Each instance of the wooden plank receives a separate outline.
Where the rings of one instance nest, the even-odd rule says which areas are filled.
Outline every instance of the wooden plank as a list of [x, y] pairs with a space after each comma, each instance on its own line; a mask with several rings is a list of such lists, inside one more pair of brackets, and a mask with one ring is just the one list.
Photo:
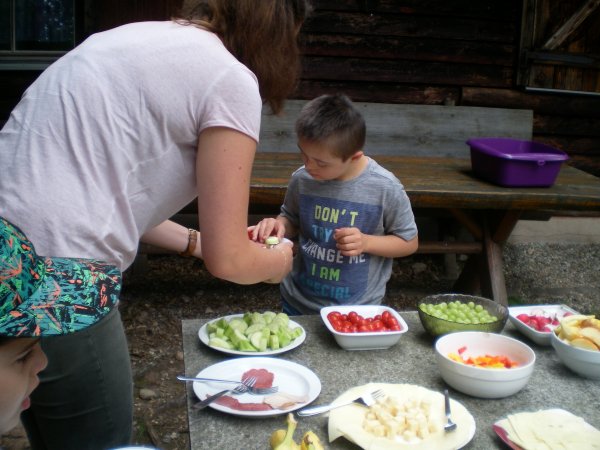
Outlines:
[[[471, 171], [470, 160], [455, 158], [413, 157], [373, 156], [386, 168], [396, 174], [403, 184], [414, 208], [469, 209], [486, 209], [534, 211], [542, 210], [555, 211], [600, 211], [600, 179], [594, 176], [563, 164], [554, 186], [542, 188], [507, 188], [498, 186], [479, 179]], [[283, 201], [289, 176], [301, 164], [298, 152], [292, 153], [258, 153], [255, 160], [250, 197], [250, 205], [260, 205], [279, 208]]]
[[[534, 115], [533, 127], [534, 133], [542, 133], [547, 135], [566, 136], [571, 136], [579, 138], [592, 137], [598, 137], [600, 140], [600, 117], [576, 117], [548, 115]], [[600, 100], [598, 105], [600, 108]], [[600, 152], [600, 148], [597, 150]]]
[[554, 50], [564, 43], [577, 29], [600, 5], [600, 0], [588, 0], [585, 4], [570, 17], [563, 24], [542, 46], [543, 49]]
[[565, 136], [558, 136], [549, 134], [544, 130], [537, 130], [534, 134], [534, 140], [547, 144], [562, 150], [568, 153], [570, 157], [583, 156], [596, 157], [600, 156], [600, 138], [596, 137], [583, 137], [575, 136], [571, 137]]
[[320, 0], [314, 0], [313, 4], [316, 11], [322, 10], [339, 11], [353, 11], [357, 12], [398, 14], [429, 15], [433, 12], [437, 15], [448, 18], [455, 17], [468, 17], [492, 19], [506, 21], [511, 21], [520, 10], [520, 2], [516, 0], [507, 0], [500, 2], [496, 0], [484, 0], [476, 2], [469, 0], [453, 0], [452, 2], [436, 0]]
[[455, 104], [460, 96], [460, 87], [441, 87], [428, 85], [422, 86], [411, 86], [394, 83], [382, 83], [356, 82], [341, 80], [323, 81], [302, 80], [293, 96], [297, 99], [311, 99], [321, 95], [342, 92], [349, 96], [354, 101], [364, 102], [387, 103], [419, 104], [430, 105]]
[[302, 34], [323, 33], [343, 34], [350, 32], [354, 34], [396, 36], [402, 36], [418, 38], [427, 37], [435, 37], [439, 39], [454, 39], [458, 40], [512, 43], [516, 32], [516, 21], [500, 21], [496, 19], [485, 20], [481, 18], [470, 18], [456, 17], [451, 20], [440, 14], [431, 14], [427, 16], [395, 14], [364, 14], [341, 11], [331, 12], [317, 10], [305, 23], [302, 29]]
[[308, 56], [303, 59], [302, 79], [315, 80], [339, 80], [342, 73], [345, 80], [354, 81], [387, 82], [417, 84], [421, 83], [457, 86], [511, 87], [513, 79], [513, 67], [471, 64], [459, 64], [403, 60], [399, 61], [374, 59], [320, 57]]
[[503, 269], [502, 246], [491, 238], [489, 228], [484, 225], [484, 257], [486, 264], [480, 268], [481, 292], [483, 296], [489, 298], [508, 307], [508, 300]]
[[[384, 155], [443, 156], [469, 158], [469, 149], [465, 142], [469, 137], [500, 136], [527, 139], [531, 138], [532, 111], [526, 110], [510, 110], [495, 108], [461, 107], [426, 105], [407, 105], [354, 102], [358, 109], [363, 113], [367, 126], [367, 140], [364, 150], [370, 155]], [[287, 101], [284, 115], [279, 117], [264, 112], [258, 152], [287, 152], [296, 150], [296, 137], [294, 131], [294, 123], [305, 101], [299, 100]]]
[[379, 58], [464, 63], [488, 64], [512, 66], [514, 59], [515, 48], [513, 43], [493, 43], [481, 41], [472, 41], [431, 38], [414, 39], [390, 36], [340, 34], [307, 34], [302, 41], [302, 54], [306, 56], [329, 56], [361, 58]]
[[482, 244], [479, 242], [465, 242], [437, 241], [427, 241], [423, 242], [419, 242], [417, 253], [422, 254], [478, 254], [482, 252]]
[[597, 97], [577, 96], [562, 96], [546, 93], [525, 92], [514, 89], [503, 89], [480, 87], [464, 87], [462, 91], [461, 104], [467, 106], [482, 106], [504, 108], [521, 108], [534, 110], [536, 114], [551, 114], [575, 117], [591, 117], [600, 118], [600, 102]]

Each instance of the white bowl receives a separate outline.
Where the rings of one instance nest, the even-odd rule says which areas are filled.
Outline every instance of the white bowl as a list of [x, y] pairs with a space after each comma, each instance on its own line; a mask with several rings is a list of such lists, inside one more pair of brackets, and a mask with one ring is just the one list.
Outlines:
[[578, 312], [565, 305], [531, 305], [527, 306], [509, 307], [509, 320], [520, 332], [537, 344], [549, 346], [551, 345], [551, 336], [552, 332], [541, 332], [526, 324], [517, 318], [520, 314], [528, 314], [545, 315], [548, 317], [552, 317], [556, 316], [559, 320], [563, 317], [565, 313], [578, 314]]
[[[500, 334], [492, 333], [466, 331], [447, 334], [439, 338], [435, 344], [436, 360], [440, 373], [445, 382], [458, 391], [475, 397], [486, 398], [503, 398], [514, 394], [521, 390], [527, 383], [533, 371], [536, 356], [531, 348], [520, 341]], [[457, 353], [461, 347], [466, 347], [463, 357], [475, 357], [487, 354], [496, 356], [503, 355], [516, 362], [519, 366], [512, 368], [481, 368], [455, 361], [449, 358], [449, 353]]]
[[[389, 307], [381, 305], [342, 305], [338, 306], [330, 306], [321, 308], [320, 312], [322, 320], [326, 326], [333, 335], [337, 343], [343, 348], [347, 350], [365, 350], [386, 349], [396, 344], [402, 335], [408, 330], [408, 326], [402, 317], [393, 309]], [[332, 311], [337, 311], [343, 314], [347, 314], [353, 311], [365, 318], [373, 317], [386, 311], [390, 312], [396, 319], [401, 327], [401, 331], [387, 331], [367, 332], [343, 333], [336, 331], [328, 320], [327, 315]]]
[[560, 339], [553, 331], [551, 334], [551, 343], [562, 363], [571, 370], [583, 377], [596, 380], [600, 380], [600, 352], [574, 347]]

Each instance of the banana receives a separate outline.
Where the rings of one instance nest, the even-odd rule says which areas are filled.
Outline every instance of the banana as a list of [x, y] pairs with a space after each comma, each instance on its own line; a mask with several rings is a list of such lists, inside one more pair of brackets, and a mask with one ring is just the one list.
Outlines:
[[[282, 440], [280, 440], [282, 435], [282, 430], [278, 430], [273, 433], [271, 437], [271, 445], [273, 450], [301, 450], [297, 443], [293, 440], [293, 436], [297, 426], [297, 422], [294, 417], [292, 413], [288, 413], [287, 418], [287, 430], [286, 430]], [[275, 446], [273, 445], [275, 442], [279, 442]]]
[[304, 435], [301, 441], [301, 450], [325, 450], [318, 436], [312, 431], [307, 431]]
[[275, 449], [284, 439], [286, 434], [286, 430], [282, 429], [278, 429], [272, 433], [270, 440], [270, 443], [271, 449]]

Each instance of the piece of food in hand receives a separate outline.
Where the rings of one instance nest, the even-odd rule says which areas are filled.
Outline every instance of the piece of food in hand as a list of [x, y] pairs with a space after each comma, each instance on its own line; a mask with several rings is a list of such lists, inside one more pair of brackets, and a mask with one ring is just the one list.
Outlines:
[[278, 409], [283, 410], [291, 408], [300, 403], [306, 403], [308, 400], [308, 396], [304, 395], [300, 396], [287, 393], [283, 392], [280, 392], [264, 397], [263, 402], [269, 405], [274, 409]]
[[279, 238], [275, 236], [270, 236], [266, 238], [265, 243], [268, 249], [269, 248], [273, 247], [279, 244], [280, 242]]

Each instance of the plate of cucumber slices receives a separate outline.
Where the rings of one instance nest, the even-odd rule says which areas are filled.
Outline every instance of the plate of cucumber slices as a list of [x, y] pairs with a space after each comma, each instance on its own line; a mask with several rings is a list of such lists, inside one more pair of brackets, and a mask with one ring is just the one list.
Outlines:
[[288, 317], [286, 313], [267, 311], [265, 312], [250, 312], [225, 316], [209, 321], [200, 328], [198, 334], [201, 342], [211, 348], [229, 354], [251, 356], [264, 356], [278, 354], [292, 350], [305, 342], [306, 332], [302, 326]]

